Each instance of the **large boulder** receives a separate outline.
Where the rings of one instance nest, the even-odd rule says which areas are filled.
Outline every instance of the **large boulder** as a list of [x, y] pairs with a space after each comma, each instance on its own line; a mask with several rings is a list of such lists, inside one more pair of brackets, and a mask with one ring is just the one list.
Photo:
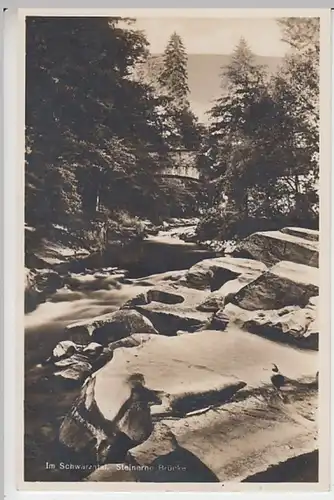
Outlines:
[[89, 344], [92, 340], [104, 345], [123, 338], [135, 333], [157, 333], [150, 320], [135, 310], [124, 309], [116, 311], [112, 313], [93, 318], [90, 320], [85, 320], [72, 324], [67, 327], [67, 337], [71, 340], [83, 344]]
[[179, 445], [176, 438], [168, 425], [163, 422], [158, 422], [149, 438], [143, 443], [129, 450], [127, 457], [127, 461], [131, 467], [135, 470], [136, 477], [142, 482], [163, 482], [165, 483], [182, 482], [219, 482], [217, 476], [194, 454]]
[[[127, 301], [120, 309], [130, 309], [149, 304], [151, 302], [159, 302], [171, 305], [183, 304], [191, 295], [191, 302], [200, 300], [197, 290], [191, 291], [180, 283], [167, 281], [162, 281], [157, 283], [157, 285], [142, 292]], [[199, 296], [203, 299], [204, 295]]]
[[277, 264], [253, 281], [243, 287], [231, 298], [231, 302], [246, 310], [273, 309], [279, 309], [291, 305], [296, 305], [301, 307], [305, 307], [311, 297], [318, 295], [318, 289], [319, 273], [317, 268], [290, 262], [282, 261]]
[[147, 293], [147, 297], [148, 303], [153, 302], [159, 302], [172, 305], [180, 304], [184, 302], [185, 298], [182, 293], [178, 293], [178, 289], [176, 288], [163, 286], [159, 286], [149, 290]]
[[146, 305], [137, 307], [138, 310], [150, 320], [156, 330], [161, 334], [171, 336], [175, 335], [177, 331], [181, 330], [189, 332], [194, 332], [204, 328], [210, 322], [211, 314], [190, 309], [180, 308], [163, 303], [153, 302]]
[[48, 269], [31, 269], [25, 268], [25, 312], [28, 313], [32, 311], [41, 303], [63, 286], [63, 280], [56, 271]]
[[93, 370], [92, 364], [88, 358], [84, 355], [78, 353], [74, 353], [70, 358], [66, 358], [55, 362], [54, 366], [55, 366], [54, 376], [59, 377], [64, 381], [66, 381], [72, 385], [77, 383], [82, 383], [86, 378]]
[[254, 280], [261, 275], [263, 271], [255, 269], [254, 270], [250, 268], [249, 272], [242, 274], [235, 279], [226, 282], [222, 287], [215, 291], [210, 293], [205, 299], [202, 303], [197, 306], [197, 310], [205, 312], [216, 312], [220, 309], [232, 299], [237, 292], [247, 284]]
[[51, 239], [43, 237], [35, 230], [26, 226], [25, 229], [25, 236], [27, 244], [25, 251], [25, 262], [28, 268], [51, 269], [61, 272], [66, 272], [73, 268], [77, 268], [83, 270], [84, 266], [84, 260], [89, 256], [90, 252], [86, 249], [82, 248], [80, 243], [76, 238], [68, 229], [54, 226], [52, 229], [53, 235]]
[[[318, 446], [316, 417], [317, 407], [317, 393], [312, 383], [305, 383], [304, 387], [291, 391], [289, 400], [285, 402], [269, 392], [259, 396], [250, 397], [245, 400], [227, 403], [223, 407], [208, 411], [200, 415], [190, 416], [186, 419], [172, 420], [162, 420], [147, 441], [128, 451], [128, 458], [131, 465], [142, 466], [143, 480], [162, 482], [176, 481], [181, 482], [241, 482], [246, 481], [258, 474], [262, 473], [264, 477], [268, 470], [286, 463], [293, 459], [316, 451]], [[290, 476], [286, 475], [285, 479], [289, 482]]]
[[146, 295], [148, 303], [146, 305], [136, 306], [137, 310], [149, 318], [152, 323], [159, 333], [167, 335], [175, 335], [178, 330], [193, 332], [205, 327], [208, 323], [211, 317], [211, 313], [203, 312], [197, 310], [197, 306], [202, 302], [207, 295], [207, 292], [171, 284], [166, 284], [155, 287], [149, 290]]
[[136, 307], [137, 306], [148, 304], [149, 301], [148, 301], [146, 293], [142, 293], [144, 292], [137, 294], [136, 296], [130, 299], [123, 304], [120, 309], [132, 309]]
[[[241, 241], [234, 252], [234, 256], [249, 258], [258, 260], [270, 266], [280, 261], [289, 261], [314, 267], [318, 267], [319, 249], [318, 241], [305, 238], [305, 232], [296, 230], [294, 235], [290, 227], [287, 231], [272, 231], [258, 232], [251, 235]], [[301, 236], [295, 236], [297, 232]]]
[[[262, 390], [266, 391], [270, 385], [271, 361], [276, 362], [285, 375], [296, 381], [316, 376], [316, 353], [309, 351], [302, 352], [234, 328], [223, 333], [218, 331], [206, 331], [173, 337], [145, 335], [145, 341], [132, 348], [114, 350], [113, 358], [86, 381], [80, 396], [63, 422], [60, 433], [61, 443], [79, 455], [89, 452], [90, 460], [97, 456], [101, 464], [110, 461], [123, 462], [128, 450], [138, 444], [147, 440], [154, 427], [154, 422], [170, 418], [186, 422], [191, 414], [205, 413], [208, 408], [224, 405], [239, 394], [245, 398], [249, 392]], [[199, 449], [202, 445], [202, 439], [215, 439], [214, 425], [205, 427], [205, 418], [202, 425], [202, 438], [194, 433], [195, 444]], [[146, 382], [145, 391], [134, 395], [129, 381], [135, 374], [141, 374]], [[237, 439], [234, 443], [236, 450], [241, 449]], [[243, 427], [241, 415], [240, 424], [243, 431], [249, 426]], [[251, 419], [250, 425], [254, 425], [257, 419]]]
[[40, 301], [40, 293], [37, 289], [36, 280], [36, 275], [30, 268], [25, 268], [25, 274], [24, 278], [25, 278], [24, 284], [25, 296], [25, 313], [29, 313], [35, 309]]
[[[158, 392], [145, 387], [145, 378], [140, 373], [127, 375], [123, 372], [109, 381], [107, 401], [105, 392], [102, 401], [101, 398], [101, 379], [97, 380], [96, 375], [87, 379], [73, 409], [65, 418], [60, 429], [59, 439], [63, 445], [95, 462], [101, 464], [111, 461], [122, 461], [128, 449], [133, 446], [146, 440], [149, 436], [153, 429], [153, 425], [149, 405], [161, 403]], [[104, 385], [102, 389], [107, 389]]]
[[201, 290], [209, 290], [214, 291], [219, 289], [225, 283], [236, 278], [242, 274], [252, 277], [258, 273], [263, 272], [267, 269], [263, 263], [248, 259], [235, 258], [228, 256], [211, 259], [206, 259], [191, 267], [186, 275], [186, 285], [189, 287]]
[[73, 341], [69, 340], [65, 340], [58, 343], [53, 350], [52, 355], [52, 357], [54, 361], [58, 361], [58, 360], [71, 357], [74, 354], [79, 350], [78, 346]]
[[297, 306], [288, 306], [281, 309], [273, 310], [266, 310], [248, 311], [230, 303], [217, 313], [213, 321], [215, 327], [223, 316], [229, 324], [233, 323], [246, 330], [251, 333], [257, 334], [266, 337], [270, 339], [293, 344], [297, 344], [300, 347], [318, 349], [318, 341], [319, 333], [317, 325], [317, 310], [311, 302], [304, 308]]

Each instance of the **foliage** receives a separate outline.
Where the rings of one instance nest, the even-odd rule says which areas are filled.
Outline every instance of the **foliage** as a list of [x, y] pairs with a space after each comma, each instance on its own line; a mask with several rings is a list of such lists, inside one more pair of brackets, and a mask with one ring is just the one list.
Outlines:
[[[230, 64], [223, 71], [222, 76], [225, 90], [210, 111], [211, 120], [205, 151], [204, 174], [209, 182], [215, 180], [216, 191], [218, 196], [212, 202], [220, 204], [221, 191], [239, 203], [246, 203], [245, 195], [250, 184], [255, 181], [256, 171], [250, 166], [256, 164], [254, 143], [257, 137], [265, 133], [265, 120], [270, 123], [271, 116], [266, 116], [268, 112], [264, 102], [267, 97], [266, 76], [265, 69], [254, 62], [254, 57], [245, 40], [241, 39], [232, 56]], [[205, 169], [205, 163], [209, 168]]]
[[226, 90], [210, 110], [211, 121], [199, 160], [209, 193], [208, 202], [214, 209], [202, 222], [199, 231], [205, 234], [205, 228], [211, 235], [216, 225], [216, 237], [227, 239], [243, 234], [251, 227], [257, 227], [256, 220], [261, 221], [262, 227], [281, 227], [287, 223], [313, 227], [317, 225], [318, 200], [317, 196], [319, 121], [318, 109], [319, 73], [317, 23], [290, 18], [279, 22], [284, 27], [283, 35], [292, 47], [277, 74], [269, 76], [264, 68], [255, 64], [253, 55], [243, 38], [234, 52], [230, 63], [222, 74]]
[[[30, 18], [27, 22], [27, 51], [26, 160], [26, 220], [35, 224], [65, 221], [75, 213], [90, 219], [100, 204], [112, 209], [118, 206], [134, 213], [149, 213], [158, 201], [159, 187], [154, 174], [160, 170], [159, 156], [164, 151], [155, 99], [152, 88], [131, 79], [131, 69], [137, 62], [145, 59], [147, 55], [147, 42], [143, 34], [128, 27], [124, 30], [118, 27], [119, 18]], [[151, 150], [158, 151], [158, 157], [154, 158], [150, 154]]]

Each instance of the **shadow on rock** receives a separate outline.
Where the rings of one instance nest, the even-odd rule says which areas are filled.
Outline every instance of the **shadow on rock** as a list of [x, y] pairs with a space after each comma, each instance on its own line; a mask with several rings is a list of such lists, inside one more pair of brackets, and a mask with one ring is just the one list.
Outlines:
[[271, 467], [265, 471], [246, 478], [243, 482], [261, 483], [276, 482], [274, 483], [299, 482], [310, 482], [315, 483], [319, 481], [319, 455], [318, 450], [316, 451], [292, 458], [276, 466]]

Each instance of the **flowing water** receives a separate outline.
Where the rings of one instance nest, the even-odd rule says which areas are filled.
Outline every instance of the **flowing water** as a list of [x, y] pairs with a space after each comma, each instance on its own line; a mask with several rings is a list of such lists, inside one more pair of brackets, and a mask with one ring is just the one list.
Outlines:
[[[52, 349], [60, 340], [64, 340], [64, 330], [67, 325], [82, 319], [95, 317], [115, 311], [127, 301], [148, 288], [137, 284], [123, 283], [123, 274], [113, 270], [112, 275], [105, 269], [99, 270], [95, 269], [75, 276], [76, 281], [80, 283], [75, 289], [64, 288], [59, 290], [45, 303], [39, 305], [37, 309], [25, 316], [25, 354], [26, 364], [30, 366], [43, 360], [49, 356]], [[183, 232], [184, 228], [160, 232], [158, 236], [150, 237], [145, 240], [137, 254], [134, 254], [132, 262], [127, 255], [126, 260], [121, 263], [127, 272], [127, 278], [139, 278], [169, 271], [187, 269], [204, 258], [215, 257], [215, 253], [198, 248], [195, 244], [185, 242], [173, 234]]]
[[[48, 375], [40, 364], [49, 357], [56, 344], [66, 338], [65, 326], [82, 319], [94, 317], [115, 311], [130, 299], [149, 287], [131, 282], [131, 278], [138, 278], [169, 271], [187, 269], [203, 259], [215, 256], [213, 252], [200, 249], [193, 243], [186, 243], [177, 237], [177, 233], [184, 232], [184, 228], [160, 232], [157, 236], [152, 236], [143, 242], [137, 252], [132, 252], [133, 258], [124, 252], [124, 259], [121, 263], [128, 279], [124, 281], [124, 273], [103, 269], [88, 270], [84, 273], [74, 276], [76, 283], [75, 289], [67, 287], [59, 290], [44, 303], [39, 305], [35, 310], [25, 316], [25, 477], [27, 481], [73, 480], [73, 478], [47, 468], [46, 462], [52, 462], [57, 444], [58, 430], [62, 419], [69, 410], [73, 401], [78, 394], [78, 389], [56, 392], [49, 382]], [[115, 265], [111, 261], [108, 265]]]

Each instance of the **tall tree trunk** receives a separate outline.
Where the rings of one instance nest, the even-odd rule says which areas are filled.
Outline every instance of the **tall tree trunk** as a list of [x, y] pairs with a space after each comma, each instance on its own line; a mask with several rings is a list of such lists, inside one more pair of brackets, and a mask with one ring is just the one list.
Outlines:
[[96, 193], [96, 199], [95, 208], [95, 212], [99, 212], [100, 210], [100, 192], [99, 188], [97, 188]]
[[248, 191], [246, 188], [244, 198], [244, 214], [246, 219], [247, 219], [249, 215], [248, 211], [249, 213], [248, 200]]
[[297, 173], [294, 177], [295, 193], [297, 196], [299, 193], [299, 177]]

